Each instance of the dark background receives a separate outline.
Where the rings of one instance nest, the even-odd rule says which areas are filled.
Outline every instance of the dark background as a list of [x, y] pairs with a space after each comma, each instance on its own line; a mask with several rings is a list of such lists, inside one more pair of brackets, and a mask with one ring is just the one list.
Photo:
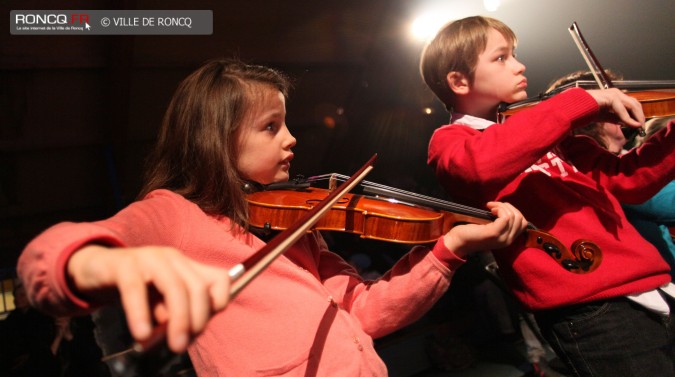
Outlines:
[[[409, 27], [416, 14], [435, 5], [430, 1], [394, 0], [286, 1], [56, 1], [3, 1], [0, 41], [0, 267], [11, 270], [23, 246], [38, 233], [55, 222], [92, 220], [107, 217], [135, 198], [139, 188], [143, 164], [169, 99], [178, 82], [209, 57], [237, 56], [248, 62], [269, 65], [287, 72], [296, 82], [289, 100], [287, 124], [298, 140], [292, 174], [312, 175], [331, 172], [350, 174], [376, 152], [380, 155], [370, 180], [429, 195], [442, 196], [426, 163], [426, 146], [433, 129], [447, 120], [447, 115], [422, 82], [417, 68], [423, 43], [409, 37]], [[495, 16], [510, 25], [519, 37], [518, 58], [528, 67], [529, 95], [540, 93], [553, 78], [586, 67], [566, 29], [576, 20], [601, 63], [635, 80], [675, 79], [675, 0], [504, 0], [497, 12], [485, 12], [480, 1], [445, 0], [439, 12], [450, 20], [476, 14]], [[10, 10], [73, 9], [213, 9], [214, 34], [207, 36], [11, 36], [8, 30]]]

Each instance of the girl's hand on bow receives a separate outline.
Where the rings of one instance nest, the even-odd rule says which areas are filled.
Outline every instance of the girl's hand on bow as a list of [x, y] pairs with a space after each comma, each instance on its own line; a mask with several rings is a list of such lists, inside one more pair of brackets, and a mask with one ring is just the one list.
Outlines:
[[177, 353], [185, 351], [191, 339], [202, 331], [213, 314], [225, 308], [229, 300], [229, 279], [227, 270], [205, 265], [190, 259], [174, 248], [149, 246], [144, 247], [112, 248], [96, 245], [88, 245], [79, 250], [71, 256], [67, 266], [67, 277], [72, 290], [86, 300], [95, 304], [107, 304], [120, 300], [123, 307], [131, 334], [136, 341], [142, 342], [151, 336], [153, 322], [167, 325], [167, 340], [170, 349]]

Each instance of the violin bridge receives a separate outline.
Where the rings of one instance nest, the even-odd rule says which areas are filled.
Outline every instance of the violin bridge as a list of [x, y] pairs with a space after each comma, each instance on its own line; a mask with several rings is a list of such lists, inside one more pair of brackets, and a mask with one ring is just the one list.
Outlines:
[[332, 191], [336, 189], [338, 185], [337, 179], [337, 175], [334, 173], [332, 174], [331, 174], [329, 179], [328, 190]]

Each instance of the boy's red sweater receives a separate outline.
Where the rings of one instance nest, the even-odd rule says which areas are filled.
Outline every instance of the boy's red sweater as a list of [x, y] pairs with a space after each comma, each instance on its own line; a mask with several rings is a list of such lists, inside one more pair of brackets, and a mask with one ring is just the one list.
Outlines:
[[587, 124], [598, 112], [598, 105], [583, 89], [571, 89], [509, 118], [502, 124], [493, 124], [482, 130], [472, 128], [471, 120], [444, 126], [436, 130], [430, 141], [428, 161], [439, 180], [455, 201], [481, 208], [490, 200], [506, 201], [514, 205], [537, 227], [552, 234], [569, 248], [576, 239], [588, 239], [600, 246], [604, 258], [598, 269], [590, 273], [578, 274], [566, 271], [541, 249], [525, 248], [523, 236], [508, 248], [494, 252], [504, 280], [523, 304], [530, 310], [539, 310], [649, 291], [670, 282], [669, 268], [654, 246], [642, 238], [626, 218], [620, 203], [642, 203], [675, 177], [675, 122], [671, 122], [665, 131], [658, 133], [642, 146], [620, 157], [610, 154], [587, 136], [571, 136], [570, 130]]

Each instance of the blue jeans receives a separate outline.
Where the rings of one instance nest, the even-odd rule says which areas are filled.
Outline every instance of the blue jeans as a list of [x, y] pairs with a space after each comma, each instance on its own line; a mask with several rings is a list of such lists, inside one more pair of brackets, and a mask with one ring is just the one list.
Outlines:
[[559, 358], [565, 362], [575, 376], [610, 377], [675, 377], [675, 302], [671, 297], [667, 297], [671, 312], [670, 316], [660, 316], [625, 298], [621, 297], [544, 311], [535, 313], [536, 320], [544, 337], [555, 351]]

